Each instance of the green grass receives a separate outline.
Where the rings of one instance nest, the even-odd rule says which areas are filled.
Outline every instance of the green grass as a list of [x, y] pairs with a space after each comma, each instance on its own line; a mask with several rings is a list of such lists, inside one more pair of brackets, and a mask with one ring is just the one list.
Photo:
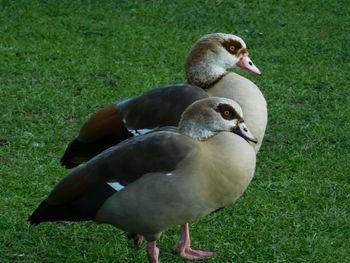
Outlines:
[[[146, 249], [136, 250], [120, 231], [108, 226], [91, 223], [61, 224], [43, 224], [37, 227], [29, 227], [26, 221], [28, 216], [66, 171], [57, 163], [67, 143], [75, 136], [81, 124], [93, 113], [105, 105], [164, 84], [184, 82], [183, 63], [190, 46], [202, 35], [211, 32], [229, 32], [237, 34], [246, 40], [253, 60], [263, 72], [262, 78], [239, 72], [248, 77], [260, 87], [268, 102], [269, 122], [264, 144], [258, 156], [256, 176], [247, 191], [236, 204], [191, 225], [193, 247], [214, 250], [218, 255], [212, 262], [350, 262], [350, 152], [349, 96], [350, 70], [350, 5], [348, 1], [208, 1], [148, 1], [27, 1], [0, 1], [0, 107], [1, 111], [0, 138], [0, 262], [146, 262]], [[172, 252], [179, 235], [178, 226], [165, 232], [158, 243], [161, 250], [160, 262], [185, 262]]]

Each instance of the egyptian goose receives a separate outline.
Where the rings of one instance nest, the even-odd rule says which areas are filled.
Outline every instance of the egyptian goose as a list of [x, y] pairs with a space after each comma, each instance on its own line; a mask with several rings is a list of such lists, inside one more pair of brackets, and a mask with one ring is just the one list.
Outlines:
[[126, 232], [143, 234], [147, 241], [147, 252], [150, 262], [154, 263], [158, 262], [159, 251], [155, 243], [163, 231], [174, 225], [181, 225], [182, 236], [177, 246], [182, 257], [189, 259], [211, 258], [214, 253], [191, 249], [187, 222], [193, 221], [228, 205], [238, 199], [248, 186], [254, 174], [256, 158], [255, 151], [248, 141], [256, 142], [256, 138], [248, 129], [242, 118], [242, 110], [237, 103], [229, 99], [212, 97], [200, 100], [189, 106], [182, 115], [178, 129], [169, 127], [131, 138], [106, 150], [64, 177], [27, 220], [34, 225], [47, 221], [79, 221], [92, 220], [96, 222], [110, 224]]
[[[233, 73], [228, 73], [227, 68], [238, 67], [260, 75], [260, 72], [250, 60], [246, 46], [243, 40], [235, 35], [216, 33], [204, 36], [194, 45], [186, 60], [185, 68], [188, 84], [173, 85], [155, 89], [145, 93], [140, 96], [113, 104], [103, 109], [90, 118], [82, 127], [78, 136], [68, 146], [61, 160], [62, 165], [68, 168], [74, 167], [98, 154], [105, 149], [136, 134], [140, 134], [146, 130], [169, 125], [177, 125], [182, 112], [194, 101], [210, 96], [216, 96], [230, 98], [240, 103], [246, 116], [248, 124], [253, 133], [257, 136], [259, 143], [254, 146], [257, 152], [263, 138], [267, 121], [267, 113], [265, 99], [256, 85], [245, 78]], [[194, 88], [191, 84], [198, 86]]]

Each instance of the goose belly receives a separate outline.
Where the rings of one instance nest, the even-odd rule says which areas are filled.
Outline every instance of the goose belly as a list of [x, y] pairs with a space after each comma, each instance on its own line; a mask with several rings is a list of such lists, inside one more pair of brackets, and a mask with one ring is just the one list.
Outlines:
[[192, 221], [211, 212], [212, 208], [206, 206], [205, 202], [201, 201], [196, 184], [191, 176], [178, 175], [170, 173], [164, 174], [158, 173], [146, 174], [139, 180], [129, 185], [125, 188], [109, 197], [101, 207], [97, 213], [95, 220], [97, 222], [110, 224], [127, 232], [132, 233], [142, 233], [148, 240], [157, 239], [162, 231], [174, 225], [177, 225]]

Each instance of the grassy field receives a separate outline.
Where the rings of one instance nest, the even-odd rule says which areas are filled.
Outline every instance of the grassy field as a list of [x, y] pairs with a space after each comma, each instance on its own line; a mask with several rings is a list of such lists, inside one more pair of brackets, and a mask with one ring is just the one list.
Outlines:
[[[344, 0], [334, 1], [204, 1], [148, 1], [36, 1], [0, 1], [0, 262], [146, 262], [146, 249], [136, 250], [122, 232], [109, 226], [90, 223], [62, 224], [45, 224], [30, 228], [26, 221], [28, 216], [66, 171], [58, 163], [67, 143], [76, 135], [81, 124], [93, 113], [103, 106], [165, 84], [184, 82], [183, 62], [191, 46], [201, 35], [212, 32], [225, 32], [240, 35], [247, 43], [253, 60], [263, 72], [263, 78], [237, 72], [248, 77], [260, 87], [269, 104], [269, 123], [263, 147], [258, 156], [256, 176], [247, 191], [236, 204], [191, 225], [193, 247], [215, 251], [218, 257], [208, 262], [317, 262], [350, 262], [350, 88], [350, 3]], [[179, 228], [175, 227], [165, 232], [158, 243], [161, 250], [160, 262], [185, 262], [174, 253], [173, 248], [179, 236]]]

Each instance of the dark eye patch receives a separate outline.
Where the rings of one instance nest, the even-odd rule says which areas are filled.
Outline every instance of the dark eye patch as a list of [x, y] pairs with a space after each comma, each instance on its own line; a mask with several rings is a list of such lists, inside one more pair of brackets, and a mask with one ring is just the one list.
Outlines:
[[238, 119], [239, 121], [240, 117], [232, 106], [228, 104], [219, 104], [217, 108], [217, 110], [221, 115], [224, 119], [228, 120], [237, 119]]
[[242, 45], [239, 41], [235, 40], [230, 39], [232, 40], [227, 40], [222, 43], [223, 47], [230, 53], [234, 55], [237, 55], [239, 50], [242, 48]]

